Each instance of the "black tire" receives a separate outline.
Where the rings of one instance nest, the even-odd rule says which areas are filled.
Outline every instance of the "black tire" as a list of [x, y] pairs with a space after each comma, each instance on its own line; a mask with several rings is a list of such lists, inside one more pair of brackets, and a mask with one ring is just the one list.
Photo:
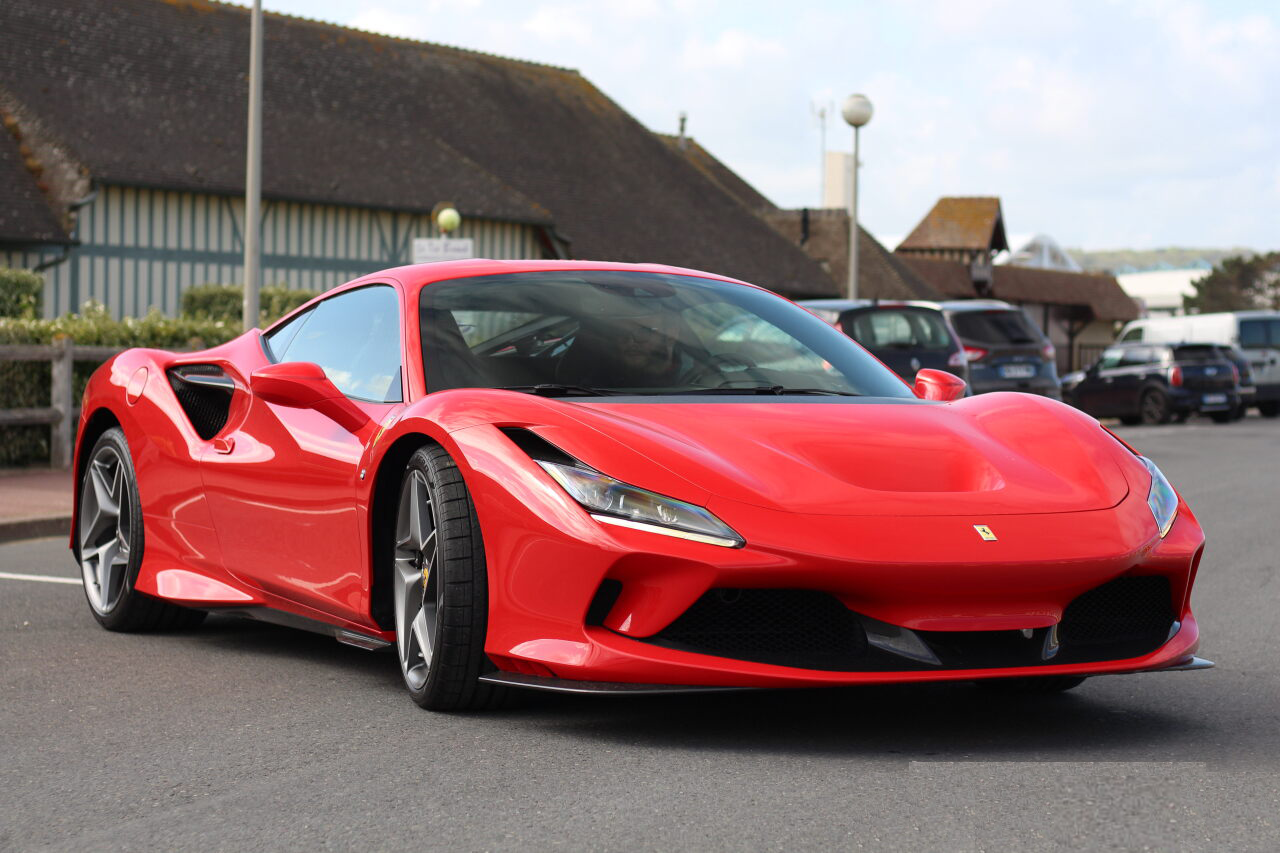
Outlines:
[[[201, 623], [207, 614], [203, 611], [185, 608], [139, 592], [134, 588], [144, 552], [145, 540], [143, 518], [135, 472], [126, 438], [118, 426], [104, 432], [89, 453], [79, 485], [80, 502], [77, 522], [75, 556], [80, 565], [85, 594], [92, 615], [107, 630], [122, 632], [168, 631], [191, 628]], [[107, 583], [101, 570], [104, 560], [112, 568]], [[109, 506], [116, 509], [114, 522], [110, 521]], [[109, 528], [114, 523], [114, 536]], [[86, 546], [95, 546], [86, 553]]]
[[1150, 388], [1142, 393], [1140, 400], [1140, 412], [1142, 424], [1155, 425], [1168, 423], [1172, 416], [1169, 398], [1165, 392], [1157, 388]]
[[1119, 418], [1122, 424], [1129, 426], [1134, 426], [1142, 423], [1142, 419], [1140, 415], [1124, 415]]
[[1085, 677], [1061, 676], [1033, 676], [1031, 677], [1001, 678], [984, 679], [975, 683], [982, 689], [998, 693], [1025, 695], [1042, 695], [1069, 691], [1086, 681]]
[[1238, 419], [1234, 410], [1229, 411], [1217, 412], [1217, 411], [1209, 413], [1210, 418], [1217, 424], [1225, 424], [1233, 422]]
[[[419, 449], [408, 461], [402, 480], [393, 545], [397, 650], [405, 683], [412, 699], [421, 707], [433, 710], [470, 710], [499, 707], [508, 693], [504, 687], [480, 682], [478, 677], [494, 668], [484, 652], [488, 609], [487, 570], [482, 537], [473, 502], [455, 462], [442, 447], [432, 444]], [[425, 486], [429, 502], [431, 533], [415, 544], [406, 513], [413, 514], [412, 490]], [[426, 656], [412, 627], [418, 613], [411, 615], [413, 596], [419, 596], [418, 610], [428, 611], [434, 601], [434, 615], [418, 629], [430, 635], [429, 659], [419, 664]], [[411, 546], [429, 543], [434, 536], [434, 554]], [[412, 581], [415, 552], [420, 576]]]
[[1280, 401], [1266, 401], [1256, 405], [1262, 417], [1269, 418], [1274, 418], [1280, 415]]

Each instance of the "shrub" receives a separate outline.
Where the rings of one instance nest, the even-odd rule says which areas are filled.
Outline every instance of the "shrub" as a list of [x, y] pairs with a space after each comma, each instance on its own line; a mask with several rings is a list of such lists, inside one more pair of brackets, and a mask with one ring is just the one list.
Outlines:
[[43, 291], [43, 277], [37, 273], [25, 270], [0, 267], [0, 317], [15, 318], [36, 318], [41, 314]]
[[[181, 315], [186, 318], [219, 320], [238, 324], [242, 318], [243, 298], [243, 287], [239, 285], [206, 284], [190, 288], [183, 293], [181, 301]], [[259, 293], [260, 326], [268, 325], [317, 295], [315, 291], [290, 289], [285, 284], [262, 287]]]

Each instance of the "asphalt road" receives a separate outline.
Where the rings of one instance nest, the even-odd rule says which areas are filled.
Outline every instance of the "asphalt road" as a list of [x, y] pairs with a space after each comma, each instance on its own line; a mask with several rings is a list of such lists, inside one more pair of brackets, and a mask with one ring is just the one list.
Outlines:
[[[1219, 663], [1213, 671], [1096, 678], [1062, 697], [1011, 699], [956, 685], [617, 699], [532, 696], [524, 706], [490, 714], [440, 715], [421, 711], [404, 695], [394, 657], [353, 650], [326, 638], [254, 623], [218, 618], [193, 633], [155, 636], [109, 634], [97, 627], [75, 585], [0, 579], [0, 850], [577, 849], [1130, 850], [1280, 850], [1280, 421], [1245, 422], [1122, 429], [1123, 436], [1157, 461], [1193, 506], [1210, 538], [1194, 599], [1203, 634], [1201, 654]], [[0, 572], [74, 576], [63, 541], [40, 540], [0, 546]]]

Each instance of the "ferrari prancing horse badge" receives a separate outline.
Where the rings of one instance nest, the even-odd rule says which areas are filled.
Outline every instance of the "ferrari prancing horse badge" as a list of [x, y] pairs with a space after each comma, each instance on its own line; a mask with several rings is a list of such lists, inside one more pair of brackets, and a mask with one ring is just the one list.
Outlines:
[[983, 541], [995, 541], [998, 539], [988, 525], [972, 525], [978, 534]]

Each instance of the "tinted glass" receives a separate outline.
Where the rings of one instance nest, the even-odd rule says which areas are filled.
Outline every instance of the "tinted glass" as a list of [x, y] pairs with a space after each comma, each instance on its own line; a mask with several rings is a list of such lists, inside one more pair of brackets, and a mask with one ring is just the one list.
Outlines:
[[1268, 338], [1267, 331], [1268, 321], [1261, 319], [1252, 319], [1250, 320], [1241, 320], [1239, 324], [1240, 346], [1247, 348], [1259, 348], [1268, 346]]
[[1280, 319], [1273, 319], [1268, 321], [1269, 333], [1269, 345], [1273, 348], [1280, 348]]
[[1199, 346], [1178, 346], [1173, 349], [1173, 359], [1178, 362], [1219, 362], [1225, 360], [1223, 355], [1218, 347], [1207, 345]]
[[323, 301], [311, 311], [311, 316], [294, 335], [283, 354], [276, 357], [281, 361], [313, 362], [321, 366], [330, 380], [347, 396], [374, 402], [395, 402], [401, 400], [400, 365], [400, 325], [397, 293], [392, 287], [372, 286], [346, 292]]
[[1160, 353], [1147, 347], [1133, 347], [1124, 349], [1121, 360], [1121, 364], [1126, 366], [1153, 363], [1159, 360]]
[[949, 351], [952, 347], [952, 341], [941, 315], [931, 311], [893, 308], [882, 308], [850, 315], [844, 321], [844, 329], [852, 338], [868, 348], [895, 348], [937, 351]]
[[961, 338], [989, 344], [1039, 344], [1041, 340], [1040, 334], [1020, 311], [1000, 310], [991, 311], [957, 311], [952, 316], [952, 322]]
[[428, 392], [459, 387], [517, 387], [551, 383], [637, 394], [691, 393], [772, 387], [818, 389], [835, 393], [904, 398], [913, 396], [902, 382], [844, 335], [814, 315], [770, 293], [746, 286], [691, 277], [626, 271], [579, 271], [575, 270], [486, 276], [432, 284], [422, 289], [419, 307]]
[[1112, 348], [1104, 351], [1097, 364], [1098, 369], [1106, 369], [1118, 366], [1125, 354], [1125, 350], [1121, 348]]
[[1119, 339], [1122, 341], [1132, 341], [1139, 342], [1143, 340], [1144, 327], [1137, 327], [1127, 330], [1124, 335]]
[[278, 326], [263, 336], [267, 342], [268, 351], [277, 362], [283, 360], [283, 356], [299, 330], [310, 317], [314, 309], [302, 313], [282, 325]]

